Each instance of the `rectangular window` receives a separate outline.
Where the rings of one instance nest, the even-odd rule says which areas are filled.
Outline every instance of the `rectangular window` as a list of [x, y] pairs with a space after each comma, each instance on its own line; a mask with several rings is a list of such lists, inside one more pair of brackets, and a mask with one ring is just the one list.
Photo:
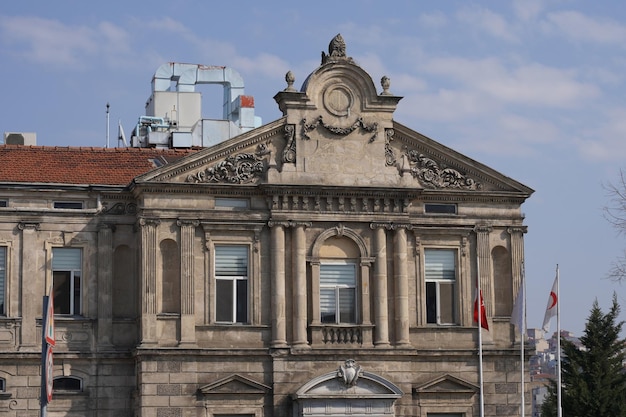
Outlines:
[[457, 214], [457, 208], [456, 204], [429, 203], [424, 204], [424, 210], [426, 214]]
[[0, 207], [8, 207], [8, 205], [6, 200], [0, 200]]
[[343, 264], [336, 263], [328, 264], [320, 264], [320, 311], [321, 315], [320, 319], [322, 323], [356, 323], [356, 265], [351, 263]]
[[58, 201], [53, 202], [53, 207], [56, 209], [83, 209], [83, 202]]
[[72, 315], [81, 315], [81, 291], [82, 283], [81, 279], [82, 251], [78, 248], [53, 248], [52, 255], [53, 288], [54, 314]]
[[222, 209], [247, 209], [249, 206], [249, 202], [247, 199], [225, 198], [215, 198], [215, 207]]
[[248, 246], [238, 245], [220, 245], [215, 247], [215, 256], [216, 304], [216, 321], [228, 323], [248, 323], [248, 273], [249, 269], [248, 252]]
[[5, 307], [6, 293], [6, 259], [7, 247], [0, 247], [0, 315], [5, 315], [6, 313]]
[[427, 323], [444, 325], [456, 323], [456, 298], [455, 294], [456, 280], [456, 250], [442, 249], [426, 249], [424, 252], [424, 262], [426, 293], [426, 313]]

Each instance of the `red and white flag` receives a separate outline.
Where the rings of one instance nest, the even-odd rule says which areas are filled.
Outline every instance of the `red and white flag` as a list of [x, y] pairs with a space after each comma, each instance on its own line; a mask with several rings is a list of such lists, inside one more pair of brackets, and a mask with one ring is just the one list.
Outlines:
[[483, 329], [489, 330], [489, 327], [486, 314], [486, 311], [483, 298], [482, 291], [477, 289], [476, 294], [477, 294], [474, 301], [474, 309], [473, 314], [474, 322], [478, 323], [479, 321], [478, 302], [478, 298], [480, 298], [480, 324]]
[[557, 315], [558, 293], [558, 274], [554, 282], [549, 296], [546, 310], [543, 323], [543, 329], [546, 334], [549, 330], [551, 318]]

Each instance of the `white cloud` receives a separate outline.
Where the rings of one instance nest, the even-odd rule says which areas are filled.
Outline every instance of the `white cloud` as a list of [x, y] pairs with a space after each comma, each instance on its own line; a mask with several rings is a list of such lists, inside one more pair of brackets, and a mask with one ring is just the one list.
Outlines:
[[517, 38], [511, 29], [511, 25], [500, 15], [488, 9], [474, 6], [474, 7], [463, 8], [457, 12], [457, 18], [462, 22], [478, 29], [498, 39], [510, 42], [518, 42]]
[[620, 44], [626, 42], [626, 26], [616, 21], [607, 18], [601, 19], [592, 18], [578, 11], [564, 11], [560, 12], [549, 13], [546, 18], [548, 30], [555, 31], [573, 40], [599, 43], [616, 44]]
[[577, 80], [577, 73], [573, 70], [564, 70], [535, 63], [523, 64], [513, 68], [506, 68], [499, 59], [492, 58], [473, 60], [469, 59], [452, 57], [453, 58], [435, 58], [423, 64], [423, 68], [431, 74], [449, 77], [461, 84], [461, 89], [475, 90], [502, 102], [544, 107], [572, 107], [599, 94], [596, 86]]
[[540, 12], [543, 10], [544, 6], [542, 0], [515, 0], [513, 3], [513, 8], [516, 15], [520, 20], [527, 21], [533, 19], [539, 16]]
[[26, 16], [28, 17], [0, 17], [0, 37], [5, 45], [14, 49], [10, 52], [29, 61], [40, 64], [70, 67], [80, 67], [84, 65], [83, 59], [86, 55], [90, 56], [97, 52], [98, 46], [96, 33], [93, 29], [83, 26], [72, 27], [55, 20]]

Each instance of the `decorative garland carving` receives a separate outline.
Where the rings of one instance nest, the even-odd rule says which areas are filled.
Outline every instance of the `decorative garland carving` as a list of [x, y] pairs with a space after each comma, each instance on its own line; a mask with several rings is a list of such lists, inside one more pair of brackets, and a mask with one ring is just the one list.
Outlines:
[[267, 169], [266, 162], [262, 157], [270, 152], [265, 144], [261, 144], [255, 153], [242, 153], [229, 156], [223, 161], [188, 176], [185, 182], [202, 183], [223, 183], [238, 184], [249, 183], [260, 177]]
[[291, 124], [287, 124], [284, 128], [284, 136], [287, 141], [286, 147], [283, 152], [283, 163], [295, 163], [296, 159], [296, 153], [295, 130], [295, 125]]
[[378, 123], [375, 122], [369, 125], [366, 125], [361, 116], [351, 125], [347, 127], [338, 127], [327, 124], [323, 122], [323, 118], [320, 114], [312, 123], [308, 124], [305, 117], [302, 119], [303, 129], [303, 137], [306, 139], [311, 139], [307, 132], [314, 130], [320, 125], [333, 134], [340, 136], [345, 136], [351, 133], [358, 128], [360, 128], [367, 132], [374, 132], [374, 135], [369, 140], [370, 143], [376, 139], [378, 130]]
[[446, 167], [438, 163], [432, 159], [414, 150], [406, 151], [406, 156], [410, 166], [408, 170], [414, 178], [418, 179], [425, 187], [432, 188], [452, 188], [472, 190], [478, 190], [482, 189], [482, 184], [478, 183], [473, 179], [452, 168]]

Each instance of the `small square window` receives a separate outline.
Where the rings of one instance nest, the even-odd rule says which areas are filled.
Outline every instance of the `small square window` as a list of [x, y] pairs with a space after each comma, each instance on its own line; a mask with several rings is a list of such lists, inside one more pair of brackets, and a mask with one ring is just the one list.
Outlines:
[[57, 209], [75, 209], [80, 210], [78, 209], [83, 209], [83, 202], [60, 201], [55, 201], [54, 204], [54, 208]]
[[424, 210], [426, 214], [457, 214], [457, 204], [430, 203], [426, 203], [424, 206]]
[[0, 200], [0, 207], [8, 207], [8, 203], [7, 200]]
[[249, 202], [247, 199], [227, 198], [215, 198], [215, 207], [221, 209], [247, 209], [249, 206]]

